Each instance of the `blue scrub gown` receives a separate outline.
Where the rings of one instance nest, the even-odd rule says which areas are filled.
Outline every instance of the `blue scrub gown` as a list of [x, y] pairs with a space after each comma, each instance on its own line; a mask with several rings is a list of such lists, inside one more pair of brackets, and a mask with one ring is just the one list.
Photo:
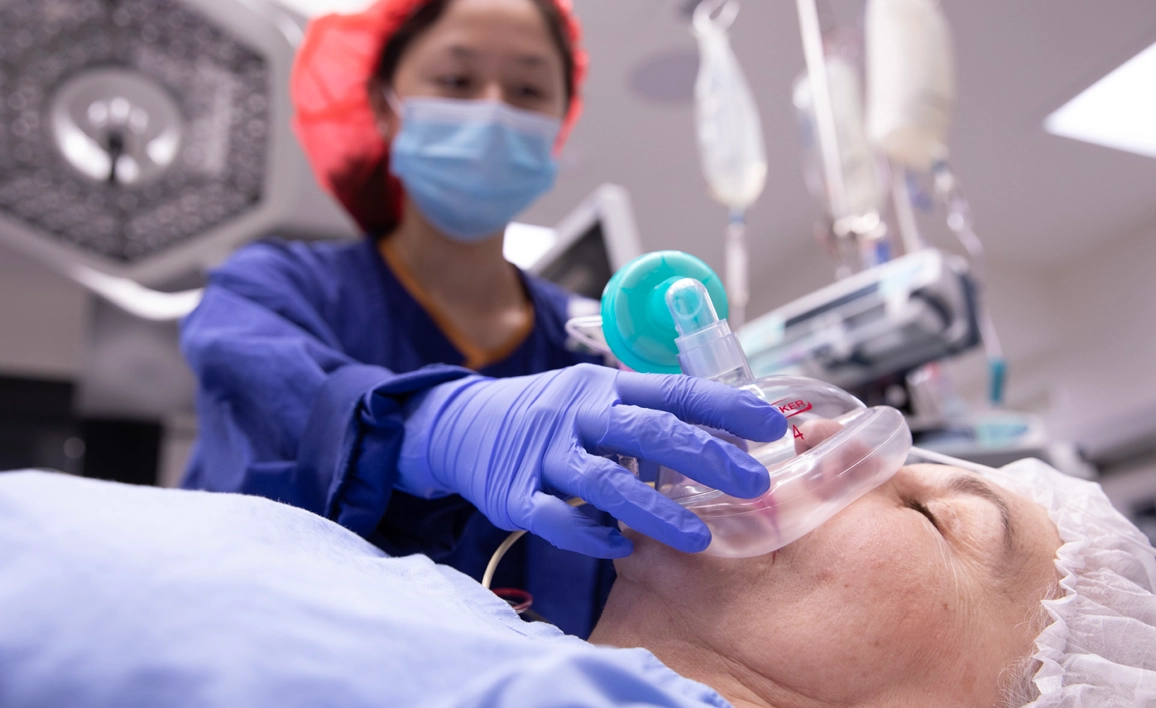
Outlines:
[[[307, 509], [342, 524], [394, 556], [421, 553], [479, 579], [493, 551], [506, 536], [460, 496], [426, 500], [393, 489], [404, 423], [402, 406], [409, 395], [476, 371], [491, 377], [527, 375], [600, 359], [567, 348], [564, 324], [576, 297], [528, 274], [521, 276], [534, 311], [532, 330], [504, 352], [477, 352], [437, 319], [435, 308], [424, 306], [422, 293], [397, 263], [387, 264], [371, 239], [355, 243], [323, 244], [264, 242], [245, 247], [211, 275], [202, 304], [182, 323], [182, 350], [198, 379], [199, 437], [183, 484], [186, 488], [259, 495]], [[586, 637], [591, 631], [613, 581], [613, 564], [558, 549], [537, 537], [528, 536], [516, 545], [500, 566], [493, 587], [522, 587], [534, 596], [534, 609], [568, 633]]]

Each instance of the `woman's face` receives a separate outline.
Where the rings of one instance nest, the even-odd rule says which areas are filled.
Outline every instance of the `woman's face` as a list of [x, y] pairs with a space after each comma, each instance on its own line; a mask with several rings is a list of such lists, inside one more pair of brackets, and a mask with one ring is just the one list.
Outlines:
[[[567, 110], [566, 85], [563, 62], [543, 14], [531, 0], [453, 0], [433, 25], [414, 39], [403, 53], [393, 78], [392, 90], [398, 98], [425, 97], [502, 101], [517, 108], [562, 118]], [[374, 95], [374, 101], [383, 132], [389, 137], [396, 132], [398, 118], [379, 95]], [[382, 86], [374, 94], [381, 94], [386, 87]]]
[[998, 487], [963, 469], [936, 465], [903, 467], [889, 482], [864, 496], [824, 525], [777, 553], [743, 561], [684, 555], [633, 533], [636, 554], [617, 563], [624, 580], [651, 588], [665, 605], [683, 605], [682, 615], [690, 617], [703, 644], [779, 686], [787, 686], [818, 704], [901, 706], [990, 706], [997, 700], [1001, 672], [1018, 658], [1030, 654], [1037, 627], [1030, 621], [1047, 589], [1055, 580], [1054, 558], [1061, 541], [1046, 512], [1032, 501]]

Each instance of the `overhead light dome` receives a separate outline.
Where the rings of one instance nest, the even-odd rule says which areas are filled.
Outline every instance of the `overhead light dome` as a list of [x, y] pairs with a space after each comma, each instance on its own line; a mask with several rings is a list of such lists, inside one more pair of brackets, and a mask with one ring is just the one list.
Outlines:
[[278, 169], [297, 154], [289, 129], [287, 83], [294, 50], [280, 10], [261, 1], [209, 0], [0, 0], [0, 237], [28, 247], [52, 261], [73, 260], [113, 273], [157, 281], [186, 269], [210, 240], [225, 249], [280, 224], [307, 169]]

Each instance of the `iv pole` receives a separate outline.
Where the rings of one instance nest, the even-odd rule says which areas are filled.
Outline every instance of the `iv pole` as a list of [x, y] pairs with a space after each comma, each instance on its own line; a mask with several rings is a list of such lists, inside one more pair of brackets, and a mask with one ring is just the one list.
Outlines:
[[808, 77], [810, 84], [819, 144], [833, 218], [837, 220], [847, 215], [848, 205], [846, 190], [839, 149], [835, 118], [830, 96], [822, 31], [817, 6], [815, 0], [796, 0]]

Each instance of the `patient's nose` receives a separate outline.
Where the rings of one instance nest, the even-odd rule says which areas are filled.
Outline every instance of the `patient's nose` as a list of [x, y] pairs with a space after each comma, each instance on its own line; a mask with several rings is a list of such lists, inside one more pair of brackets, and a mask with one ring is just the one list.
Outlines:
[[796, 454], [801, 454], [813, 448], [840, 431], [844, 426], [835, 420], [825, 419], [814, 419], [792, 427]]

